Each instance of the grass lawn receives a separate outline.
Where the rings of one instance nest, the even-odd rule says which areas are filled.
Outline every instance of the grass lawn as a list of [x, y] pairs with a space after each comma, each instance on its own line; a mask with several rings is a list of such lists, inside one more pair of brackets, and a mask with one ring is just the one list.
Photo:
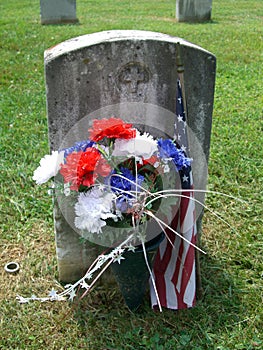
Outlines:
[[[1, 232], [0, 267], [0, 349], [89, 349], [93, 350], [154, 349], [162, 350], [177, 349], [244, 349], [263, 349], [263, 237], [263, 141], [262, 34], [263, 0], [213, 0], [212, 22], [201, 24], [184, 24], [175, 22], [175, 0], [152, 1], [88, 0], [77, 0], [77, 15], [80, 21], [79, 25], [40, 25], [39, 0], [0, 0], [0, 39], [1, 112], [0, 129], [0, 228]], [[217, 73], [209, 170], [209, 189], [219, 191], [242, 198], [246, 204], [211, 196], [207, 196], [207, 204], [214, 210], [219, 211], [236, 231], [232, 231], [209, 213], [205, 213], [201, 246], [209, 253], [201, 258], [202, 278], [204, 293], [194, 309], [176, 312], [165, 310], [162, 314], [152, 312], [147, 298], [139, 313], [133, 314], [126, 309], [116, 286], [107, 287], [100, 284], [82, 303], [32, 304], [19, 305], [15, 299], [17, 294], [28, 296], [34, 294], [43, 296], [53, 287], [62, 290], [57, 280], [57, 267], [54, 240], [51, 198], [47, 195], [45, 186], [39, 187], [33, 183], [32, 174], [42, 156], [48, 152], [43, 56], [44, 50], [67, 39], [80, 35], [111, 29], [136, 29], [157, 31], [180, 37], [201, 46], [215, 54], [217, 58]], [[4, 264], [14, 259], [22, 265], [19, 274], [13, 276], [4, 272]]]

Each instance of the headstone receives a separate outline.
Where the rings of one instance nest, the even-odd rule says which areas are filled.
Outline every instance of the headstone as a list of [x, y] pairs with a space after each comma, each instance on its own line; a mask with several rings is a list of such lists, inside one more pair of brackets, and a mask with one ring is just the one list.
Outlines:
[[[179, 38], [155, 32], [122, 30], [117, 32], [113, 30], [81, 36], [61, 43], [45, 51], [45, 70], [50, 150], [58, 150], [65, 141], [66, 136], [72, 134], [72, 140], [79, 141], [86, 135], [89, 125], [85, 124], [88, 118], [117, 116], [129, 121], [131, 116], [136, 117], [139, 123], [162, 131], [170, 135], [173, 129], [176, 100], [176, 83], [177, 77], [176, 56], [179, 42], [185, 69], [184, 77], [187, 100], [189, 126], [191, 130], [190, 141], [191, 155], [194, 159], [193, 168], [194, 175], [199, 187], [205, 187], [206, 181], [206, 164], [209, 154], [213, 104], [216, 60], [214, 55], [203, 49]], [[79, 236], [69, 224], [65, 218], [56, 199], [54, 214], [59, 275], [60, 281], [71, 282], [82, 276], [85, 270], [96, 256], [97, 252], [94, 245], [88, 242], [82, 243]]]
[[58, 24], [77, 23], [78, 21], [77, 17], [76, 16], [76, 0], [40, 0], [40, 8], [41, 20], [41, 24]]
[[212, 4], [212, 0], [176, 0], [176, 17], [177, 21], [182, 22], [200, 22], [209, 21], [211, 18]]

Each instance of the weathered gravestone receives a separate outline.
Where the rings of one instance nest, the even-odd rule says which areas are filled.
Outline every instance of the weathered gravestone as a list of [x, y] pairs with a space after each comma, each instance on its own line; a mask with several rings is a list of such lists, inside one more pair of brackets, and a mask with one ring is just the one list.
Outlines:
[[212, 4], [212, 0], [176, 0], [176, 17], [177, 21], [182, 22], [202, 22], [207, 21], [211, 19]]
[[40, 8], [41, 20], [41, 24], [58, 24], [77, 23], [78, 21], [77, 17], [76, 16], [76, 0], [40, 0]]
[[[82, 36], [63, 42], [52, 48], [45, 51], [45, 68], [50, 150], [59, 149], [65, 142], [65, 138], [73, 142], [82, 140], [87, 134], [87, 118], [116, 116], [128, 121], [131, 116], [136, 116], [138, 123], [155, 128], [172, 136], [176, 101], [176, 85], [177, 75], [176, 58], [178, 42], [180, 43], [185, 71], [185, 88], [187, 99], [189, 125], [191, 130], [190, 141], [191, 155], [194, 159], [193, 166], [196, 187], [204, 189], [206, 182], [206, 164], [208, 160], [212, 117], [216, 61], [214, 55], [203, 49], [179, 38], [155, 32], [122, 30], [102, 32]], [[89, 241], [84, 244], [80, 241], [80, 237], [66, 220], [57, 201], [55, 200], [54, 214], [59, 277], [61, 281], [70, 282], [80, 278], [96, 256], [95, 248]], [[73, 137], [66, 137], [69, 133]]]

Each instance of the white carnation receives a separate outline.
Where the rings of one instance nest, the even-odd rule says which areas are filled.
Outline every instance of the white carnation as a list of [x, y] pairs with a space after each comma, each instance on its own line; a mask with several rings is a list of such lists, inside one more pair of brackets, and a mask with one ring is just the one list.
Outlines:
[[40, 161], [40, 165], [34, 172], [33, 179], [38, 185], [42, 184], [46, 182], [51, 178], [57, 175], [58, 171], [59, 171], [64, 160], [64, 151], [59, 152], [57, 151], [52, 151], [52, 155], [45, 155]]
[[106, 192], [98, 188], [94, 188], [86, 193], [79, 193], [78, 201], [75, 205], [76, 218], [75, 219], [75, 226], [79, 229], [83, 230], [87, 230], [92, 233], [100, 233], [102, 232], [101, 228], [106, 225], [105, 219], [109, 218], [118, 219], [118, 215], [113, 213], [113, 203], [116, 196], [111, 192]]
[[150, 135], [146, 132], [141, 135], [137, 129], [136, 133], [136, 137], [135, 138], [126, 140], [127, 139], [116, 139], [115, 141], [113, 153], [114, 156], [125, 156], [129, 157], [131, 156], [138, 157], [142, 157], [146, 159], [150, 158], [154, 153], [158, 151], [157, 141]]

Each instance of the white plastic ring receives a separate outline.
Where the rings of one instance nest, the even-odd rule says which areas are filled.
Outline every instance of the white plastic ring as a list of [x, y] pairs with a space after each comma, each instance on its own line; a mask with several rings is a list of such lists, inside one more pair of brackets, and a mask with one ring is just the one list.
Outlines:
[[8, 262], [5, 266], [4, 268], [7, 273], [14, 273], [18, 272], [18, 271], [20, 267], [18, 263], [16, 262]]

